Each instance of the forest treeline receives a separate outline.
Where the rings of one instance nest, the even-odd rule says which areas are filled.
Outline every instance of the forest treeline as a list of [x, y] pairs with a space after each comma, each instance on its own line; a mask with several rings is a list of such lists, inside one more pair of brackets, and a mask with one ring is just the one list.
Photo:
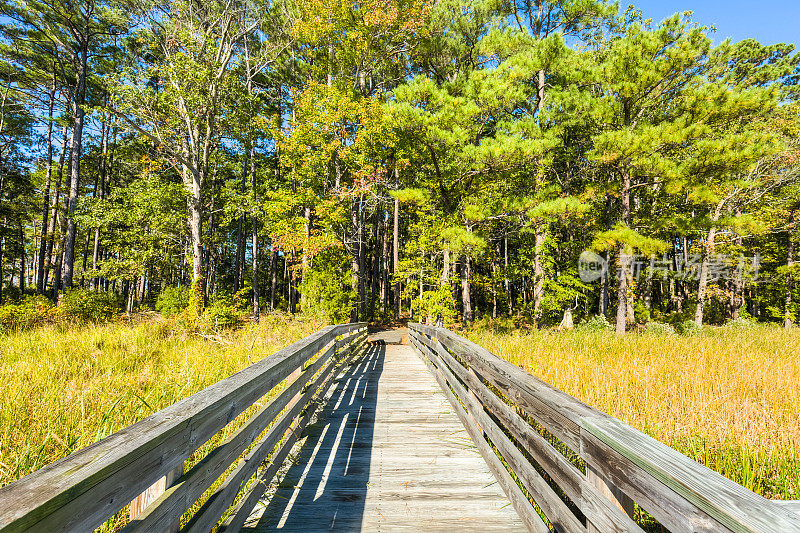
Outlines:
[[230, 296], [255, 316], [272, 310], [323, 314], [334, 320], [387, 320], [410, 312], [418, 319], [448, 323], [502, 316], [537, 326], [557, 325], [568, 310], [579, 319], [605, 314], [620, 332], [645, 321], [719, 323], [738, 318], [794, 322], [800, 301], [796, 222], [800, 219], [799, 60], [793, 45], [721, 40], [685, 12], [656, 23], [637, 10], [598, 0], [231, 0], [227, 1], [143, 0], [3, 0], [0, 6], [0, 303], [43, 295], [55, 301], [75, 290], [114, 295], [130, 310], [152, 308], [163, 294], [180, 299], [198, 316], [209, 301]]

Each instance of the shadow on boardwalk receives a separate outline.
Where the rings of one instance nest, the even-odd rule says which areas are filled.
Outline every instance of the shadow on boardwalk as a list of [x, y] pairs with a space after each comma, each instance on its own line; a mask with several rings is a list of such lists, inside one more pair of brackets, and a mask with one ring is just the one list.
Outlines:
[[292, 465], [258, 521], [246, 525], [258, 531], [279, 529], [283, 531], [361, 530], [369, 478], [379, 380], [383, 370], [386, 346], [373, 344], [361, 360], [347, 369], [340, 378], [332, 396], [319, 418], [320, 422], [308, 427], [305, 433], [307, 437]]

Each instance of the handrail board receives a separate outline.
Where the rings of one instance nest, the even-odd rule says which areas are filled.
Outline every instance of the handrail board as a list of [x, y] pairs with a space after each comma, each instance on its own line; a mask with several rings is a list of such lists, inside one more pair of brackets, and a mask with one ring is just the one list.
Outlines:
[[157, 531], [166, 530], [176, 516], [180, 516], [191, 507], [194, 501], [201, 496], [228, 467], [242, 453], [303, 387], [315, 372], [327, 359], [335, 348], [335, 343], [311, 366], [274, 399], [263, 407], [221, 444], [213, 450], [188, 472], [181, 477], [139, 516], [128, 524], [122, 532], [145, 531]]
[[239, 372], [136, 423], [0, 489], [0, 532], [23, 531], [34, 527], [54, 531], [94, 529], [145, 489], [175, 467], [218, 431], [291, 373], [301, 362], [314, 354], [338, 335], [362, 328], [364, 324], [347, 324], [327, 327], [287, 347]]
[[733, 532], [751, 532], [800, 531], [800, 518], [773, 502], [741, 486], [658, 441], [618, 420], [603, 419], [585, 419], [582, 424], [583, 428], [690, 502], [717, 520]]
[[[364, 342], [360, 340], [357, 345], [352, 344], [349, 348], [346, 359], [342, 353], [339, 359], [325, 369], [322, 374], [317, 377], [310, 390], [306, 393], [309, 397], [306, 410], [291, 428], [291, 432], [278, 449], [264, 470], [257, 476], [257, 480], [243, 496], [219, 529], [220, 533], [231, 531], [239, 531], [255, 505], [288, 456], [293, 447], [295, 442], [301, 438], [303, 430], [322, 403], [323, 398], [334, 381], [338, 365], [348, 363], [354, 355], [352, 352], [363, 347]], [[201, 523], [192, 521], [181, 533], [208, 531]], [[298, 418], [293, 415], [292, 420]]]
[[466, 369], [451, 357], [442, 345], [412, 331], [412, 335], [430, 349], [435, 350], [456, 373], [459, 377], [478, 398], [485, 408], [503, 424], [505, 428], [528, 452], [581, 510], [600, 532], [643, 532], [635, 522], [600, 493], [599, 489], [587, 481], [583, 474], [535, 430], [524, 419], [479, 381], [479, 377]]
[[[483, 384], [470, 379], [463, 366], [446, 354], [447, 349], [453, 352], [482, 378], [493, 385], [511, 401], [579, 456], [598, 473], [639, 504], [671, 531], [691, 532], [727, 530], [737, 532], [800, 532], [800, 505], [771, 501], [754, 493], [618, 420], [572, 397], [483, 348], [445, 329], [410, 323], [409, 327], [413, 338], [430, 353], [441, 345], [444, 351], [438, 355], [459, 374], [468, 391], [480, 398], [484, 406], [492, 411], [523, 447], [535, 442], [542, 450], [528, 449], [531, 457], [539, 460], [545, 469], [561, 468], [562, 472], [549, 474], [579, 507], [573, 468], [542, 453], [547, 445], [518, 426], [518, 420], [487, 395]], [[586, 495], [596, 496], [591, 489]], [[615, 515], [616, 526], [621, 525]]]
[[[448, 385], [446, 380], [438, 368], [432, 364], [429, 357], [423, 360], [428, 367], [453, 408], [456, 414], [500, 485], [529, 531], [537, 533], [549, 533], [549, 529], [533, 507], [525, 495], [486, 441], [476, 425], [470, 421], [471, 416], [465, 410]], [[421, 351], [420, 347], [414, 345]]]
[[[259, 466], [273, 449], [290, 425], [292, 421], [296, 419], [302, 408], [307, 407], [302, 399], [290, 408], [262, 439], [257, 442], [253, 448], [228, 476], [197, 512], [182, 531], [191, 532], [210, 531], [224, 512], [232, 504], [240, 490], [242, 483], [251, 478]], [[323, 374], [335, 368], [345, 356], [349, 357], [354, 348], [365, 335], [356, 339], [343, 351], [337, 354], [337, 358], [322, 370]], [[314, 390], [319, 389], [320, 375], [310, 387]], [[272, 460], [274, 462], [278, 460], [276, 455]]]

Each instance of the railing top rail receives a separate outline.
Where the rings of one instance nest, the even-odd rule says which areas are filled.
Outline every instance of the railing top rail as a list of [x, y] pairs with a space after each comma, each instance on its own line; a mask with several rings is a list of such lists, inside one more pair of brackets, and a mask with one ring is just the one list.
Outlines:
[[800, 517], [788, 509], [749, 490], [611, 416], [591, 407], [472, 342], [444, 328], [409, 323], [409, 328], [439, 341], [442, 345], [456, 354], [480, 375], [489, 381], [589, 464], [605, 463], [605, 471], [614, 474], [620, 484], [632, 488], [637, 483], [648, 486], [637, 487], [641, 494], [653, 490], [662, 491], [664, 486], [678, 497], [730, 530], [752, 532], [793, 531], [800, 532]]
[[101, 524], [107, 516], [122, 508], [138, 494], [174, 468], [212, 436], [289, 375], [301, 364], [339, 336], [364, 327], [364, 322], [329, 326], [178, 402], [148, 417], [0, 489], [0, 530], [13, 523], [13, 530], [24, 530], [34, 526], [44, 518], [57, 515], [65, 530], [76, 526], [75, 522], [64, 509], [66, 505], [86, 504], [81, 524]]

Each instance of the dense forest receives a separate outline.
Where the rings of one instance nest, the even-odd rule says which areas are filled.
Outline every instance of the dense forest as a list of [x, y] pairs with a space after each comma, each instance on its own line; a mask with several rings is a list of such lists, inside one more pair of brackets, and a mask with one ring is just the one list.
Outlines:
[[771, 320], [791, 325], [800, 310], [800, 234], [800, 70], [794, 45], [722, 40], [684, 12], [658, 23], [637, 10], [599, 0], [363, 0], [227, 0], [3, 0], [0, 14], [0, 304], [45, 297], [55, 302], [72, 291], [112, 294], [126, 311], [158, 308], [160, 298], [182, 299], [195, 316], [220, 298], [246, 307], [253, 317], [273, 311], [322, 314], [333, 320], [390, 320], [401, 315], [444, 324], [509, 317], [518, 324], [551, 327], [574, 315], [577, 321], [604, 314], [620, 333], [646, 321], [720, 324], [732, 319]]

